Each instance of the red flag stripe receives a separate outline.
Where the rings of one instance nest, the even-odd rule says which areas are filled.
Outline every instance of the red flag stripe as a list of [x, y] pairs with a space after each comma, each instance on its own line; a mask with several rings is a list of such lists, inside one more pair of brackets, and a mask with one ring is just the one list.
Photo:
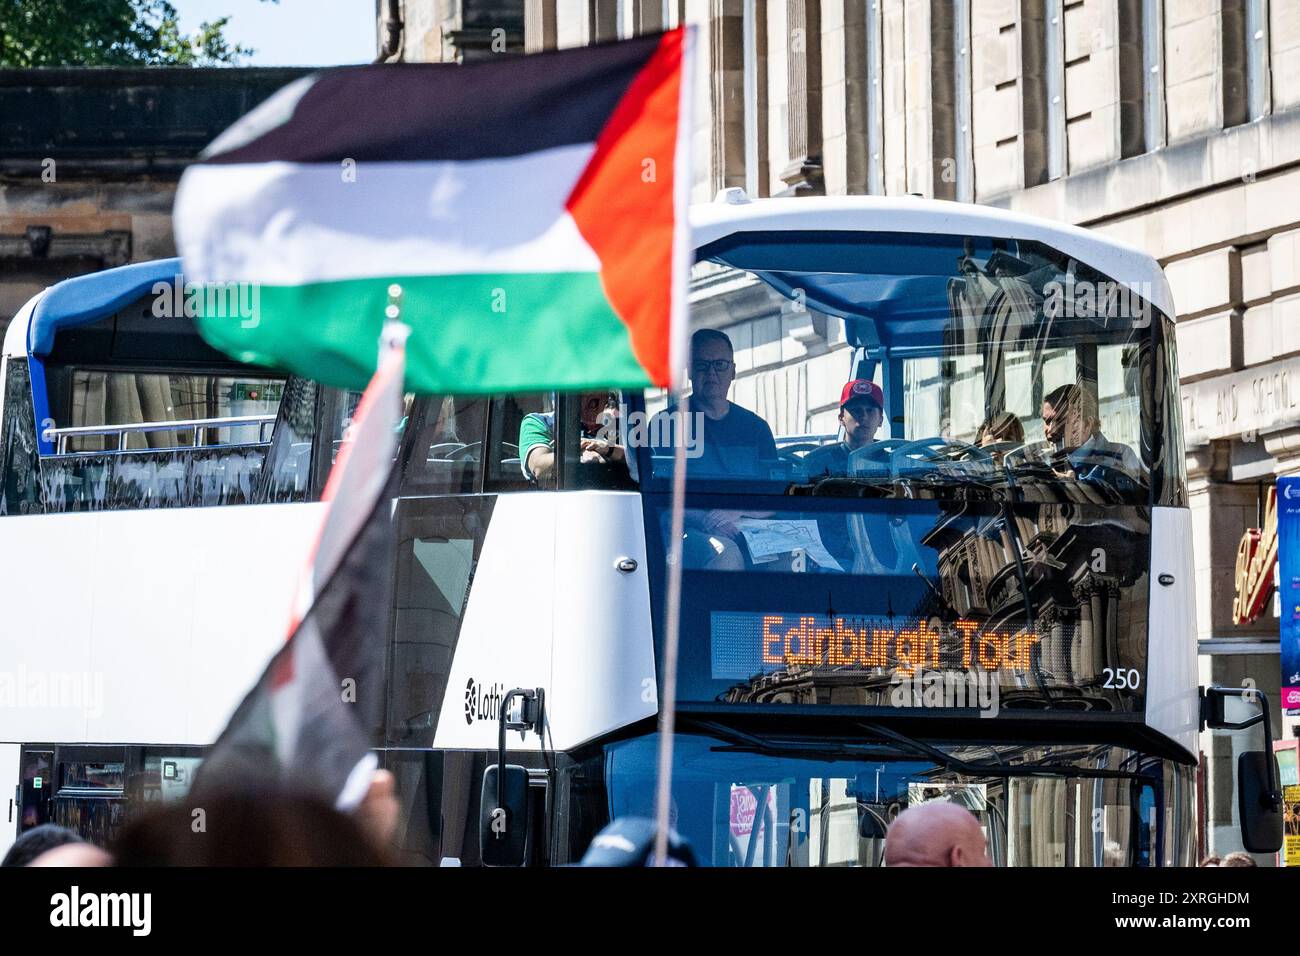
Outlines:
[[[381, 495], [398, 446], [396, 431], [401, 416], [405, 362], [404, 334], [388, 335], [377, 370], [359, 401], [350, 434], [340, 448], [321, 497], [327, 508], [298, 581], [286, 641], [298, 629], [319, 588], [327, 581]], [[288, 654], [279, 660], [271, 681], [272, 689], [282, 687], [294, 678], [293, 655]]]
[[679, 137], [688, 133], [680, 128], [685, 29], [679, 28], [664, 34], [652, 56], [635, 78], [597, 139], [595, 151], [566, 204], [579, 230], [600, 259], [602, 285], [617, 315], [628, 325], [634, 355], [656, 385], [670, 384], [670, 317], [672, 313], [673, 251], [676, 224], [675, 191]]

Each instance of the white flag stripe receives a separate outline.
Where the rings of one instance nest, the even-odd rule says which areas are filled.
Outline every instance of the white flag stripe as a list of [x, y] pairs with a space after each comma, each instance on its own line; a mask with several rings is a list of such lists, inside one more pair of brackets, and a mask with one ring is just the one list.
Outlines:
[[308, 656], [316, 660], [324, 655], [318, 630], [314, 619], [306, 618], [296, 626], [291, 649], [293, 679], [275, 687], [269, 695], [269, 705], [274, 733], [275, 757], [281, 767], [291, 766], [301, 730], [305, 694], [309, 692], [300, 676], [309, 668]]
[[565, 208], [565, 202], [594, 152], [594, 144], [578, 144], [507, 158], [455, 161], [361, 163], [351, 170], [338, 164], [265, 163], [197, 165], [186, 171], [179, 187], [173, 221], [188, 280], [199, 282], [242, 281], [270, 285], [297, 285], [309, 282], [393, 276], [598, 271], [601, 263]]
[[378, 766], [377, 756], [372, 752], [367, 752], [353, 768], [336, 800], [335, 808], [342, 812], [351, 812], [356, 809], [368, 792]]

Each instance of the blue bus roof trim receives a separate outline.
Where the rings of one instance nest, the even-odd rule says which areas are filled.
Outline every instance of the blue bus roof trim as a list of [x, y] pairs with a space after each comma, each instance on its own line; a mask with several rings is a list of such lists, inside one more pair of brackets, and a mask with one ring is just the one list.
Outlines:
[[181, 273], [181, 261], [178, 257], [132, 264], [68, 279], [53, 286], [38, 302], [33, 312], [28, 330], [28, 355], [47, 356], [53, 348], [57, 333], [62, 330], [89, 324], [115, 312], [151, 290], [157, 282], [170, 282]]

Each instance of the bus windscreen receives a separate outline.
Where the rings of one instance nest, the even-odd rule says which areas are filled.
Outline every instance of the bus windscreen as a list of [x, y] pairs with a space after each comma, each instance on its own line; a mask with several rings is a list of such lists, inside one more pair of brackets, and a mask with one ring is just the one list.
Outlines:
[[[958, 708], [997, 717], [1001, 712], [1052, 709], [1106, 713], [1141, 713], [1145, 690], [1151, 522], [1140, 508], [1052, 505], [1001, 507], [928, 501], [811, 500], [785, 507], [743, 510], [689, 505], [684, 543], [679, 699], [692, 702]], [[711, 543], [730, 532], [736, 534], [738, 557], [733, 567], [721, 566]], [[659, 548], [666, 540], [671, 516], [667, 501], [659, 501], [651, 528]], [[694, 532], [708, 523], [714, 532]]]
[[679, 700], [698, 703], [934, 707], [998, 714], [1036, 710], [1140, 715], [1144, 707], [1153, 508], [1182, 499], [1183, 467], [1162, 454], [1178, 427], [1176, 380], [1168, 354], [1171, 324], [1152, 304], [1153, 290], [1132, 276], [1112, 277], [1039, 242], [948, 235], [774, 232], [738, 235], [702, 249], [693, 274], [690, 401], [685, 408], [648, 396], [649, 425], [640, 458], [650, 545], [666, 552], [671, 518], [668, 491], [678, 442], [685, 446], [687, 495], [681, 563], [684, 580]]

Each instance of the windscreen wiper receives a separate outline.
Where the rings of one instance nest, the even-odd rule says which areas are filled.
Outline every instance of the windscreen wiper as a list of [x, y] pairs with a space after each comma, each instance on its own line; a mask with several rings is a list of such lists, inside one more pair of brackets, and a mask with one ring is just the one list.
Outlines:
[[1020, 764], [992, 763], [962, 760], [931, 744], [896, 730], [872, 722], [856, 721], [857, 725], [872, 734], [891, 741], [916, 754], [929, 757], [949, 770], [971, 776], [1011, 777], [1016, 776], [1053, 776], [1143, 780], [1149, 777], [1138, 772], [1084, 767], [1069, 763], [1041, 762]]
[[804, 483], [794, 482], [787, 486], [786, 494], [793, 496], [867, 497], [886, 498], [910, 496], [903, 493], [908, 489], [915, 488], [931, 491], [941, 491], [948, 488], [966, 491], [973, 489], [992, 495], [997, 489], [996, 485], [986, 480], [972, 476], [907, 475], [874, 477], [865, 475], [825, 475], [812, 478]]
[[740, 730], [717, 722], [681, 714], [679, 719], [732, 744], [734, 748], [774, 756], [813, 758], [865, 759], [883, 743], [891, 750], [929, 759], [949, 771], [975, 777], [1003, 777], [1038, 776], [1146, 780], [1150, 777], [1139, 772], [1085, 767], [1069, 763], [1047, 762], [1012, 764], [963, 760], [935, 746], [903, 733], [872, 722], [854, 722], [876, 740], [871, 743], [855, 743], [818, 740], [776, 740]]
[[[1035, 632], [1036, 616], [1029, 591], [1028, 581], [1022, 554], [1023, 548], [1018, 526], [1010, 502], [1004, 501], [1002, 507], [1002, 517], [1012, 544], [1012, 554], [1015, 565], [1019, 587], [1021, 592], [1027, 631], [1031, 633]], [[1045, 686], [1041, 671], [1041, 658], [1034, 657], [1032, 648], [1029, 653], [1032, 676], [1036, 687], [1044, 701], [1049, 705], [1053, 702]]]
[[888, 497], [893, 494], [892, 481], [887, 480], [883, 482], [862, 476], [833, 475], [827, 474], [814, 477], [803, 483], [793, 482], [787, 486], [785, 494], [792, 496], [869, 497]]
[[[733, 748], [773, 756], [867, 759], [872, 749], [865, 745], [822, 740], [777, 740], [745, 732], [723, 724], [679, 713], [678, 723], [688, 723], [733, 745]], [[900, 748], [888, 742], [885, 749], [896, 751]]]

